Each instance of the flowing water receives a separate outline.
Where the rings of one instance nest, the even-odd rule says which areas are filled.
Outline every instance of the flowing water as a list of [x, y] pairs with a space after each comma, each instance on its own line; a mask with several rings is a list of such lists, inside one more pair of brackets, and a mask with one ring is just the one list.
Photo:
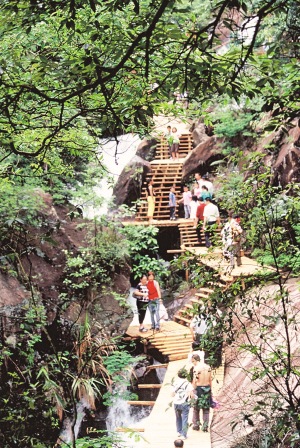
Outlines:
[[[113, 186], [117, 181], [122, 171], [129, 162], [135, 155], [138, 146], [141, 141], [137, 135], [131, 134], [125, 134], [117, 138], [117, 141], [113, 139], [106, 139], [99, 142], [98, 152], [103, 158], [101, 163], [103, 164], [112, 180], [112, 182], [106, 178], [101, 179], [98, 185], [93, 188], [94, 198], [88, 202], [84, 202], [77, 197], [77, 204], [80, 204], [83, 211], [84, 217], [92, 219], [96, 216], [100, 216], [107, 213], [112, 196], [113, 190]], [[101, 200], [101, 204], [99, 207], [97, 199], [101, 199], [104, 198], [104, 201]]]

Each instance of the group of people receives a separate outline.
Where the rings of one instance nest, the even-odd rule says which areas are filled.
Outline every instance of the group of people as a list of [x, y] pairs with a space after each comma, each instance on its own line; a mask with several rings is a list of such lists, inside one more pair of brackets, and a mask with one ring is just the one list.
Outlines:
[[[211, 386], [212, 382], [211, 367], [204, 362], [204, 354], [193, 342], [192, 351], [189, 358], [192, 368], [183, 368], [178, 371], [176, 380], [173, 385], [173, 402], [176, 419], [176, 425], [178, 440], [182, 440], [186, 439], [189, 426], [188, 420], [190, 408], [193, 407], [192, 429], [198, 431], [201, 429], [204, 432], [208, 432], [210, 409], [212, 402]], [[202, 409], [202, 423], [200, 414]], [[184, 446], [182, 445], [176, 445], [174, 441], [174, 446]]]
[[136, 299], [136, 303], [137, 307], [139, 323], [139, 332], [147, 332], [148, 330], [144, 325], [144, 321], [147, 309], [148, 308], [150, 313], [151, 319], [151, 329], [158, 331], [160, 330], [160, 314], [161, 292], [159, 284], [155, 279], [155, 275], [152, 271], [148, 271], [148, 275], [145, 274], [141, 276], [140, 281], [135, 290], [133, 295]]
[[[175, 184], [170, 188], [169, 197], [169, 220], [176, 220], [176, 210], [177, 204], [183, 204], [185, 219], [192, 219], [194, 227], [196, 231], [198, 242], [202, 244], [202, 236], [204, 232], [205, 246], [208, 248], [214, 244], [216, 229], [221, 227], [220, 213], [218, 206], [214, 203], [213, 198], [214, 187], [212, 182], [208, 180], [207, 176], [201, 176], [200, 173], [195, 173], [195, 183], [191, 190], [186, 184], [183, 188], [182, 198], [177, 201]], [[229, 262], [230, 269], [234, 268], [235, 264], [235, 256], [237, 259], [237, 266], [241, 266], [241, 239], [243, 230], [240, 225], [238, 216], [231, 211], [228, 211], [228, 221], [222, 229], [221, 233], [223, 248], [223, 255]], [[155, 197], [154, 182], [151, 178], [146, 185], [146, 193], [148, 205], [148, 211], [147, 215], [150, 223], [153, 222], [153, 218], [155, 205]], [[176, 138], [170, 147], [174, 149], [175, 153], [178, 151]], [[176, 134], [177, 129], [173, 128], [171, 134]]]
[[171, 128], [171, 126], [167, 126], [167, 131], [165, 134], [165, 138], [167, 142], [168, 146], [169, 154], [170, 159], [174, 160], [178, 160], [179, 159], [179, 155], [180, 135], [176, 127]]
[[[185, 219], [194, 219], [194, 227], [196, 230], [199, 244], [202, 242], [201, 229], [204, 231], [205, 237], [205, 243], [206, 247], [210, 247], [212, 244], [211, 237], [216, 226], [220, 226], [220, 216], [218, 207], [212, 202], [213, 190], [213, 184], [206, 178], [201, 177], [200, 173], [195, 173], [195, 183], [192, 191], [191, 192], [186, 184], [183, 188], [182, 198], [177, 202], [183, 204], [184, 208], [184, 213]], [[176, 220], [176, 207], [177, 203], [175, 191], [175, 185], [170, 188], [169, 198], [170, 216], [170, 220]]]

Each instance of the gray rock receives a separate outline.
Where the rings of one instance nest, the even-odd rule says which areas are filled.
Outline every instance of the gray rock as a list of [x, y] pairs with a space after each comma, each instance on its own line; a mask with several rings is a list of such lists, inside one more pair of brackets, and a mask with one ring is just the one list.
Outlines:
[[119, 205], [123, 204], [130, 205], [140, 197], [141, 191], [142, 182], [143, 180], [151, 170], [151, 164], [137, 155], [132, 158], [128, 164], [123, 170], [120, 175], [118, 180], [113, 190], [113, 194], [115, 197], [115, 204]]

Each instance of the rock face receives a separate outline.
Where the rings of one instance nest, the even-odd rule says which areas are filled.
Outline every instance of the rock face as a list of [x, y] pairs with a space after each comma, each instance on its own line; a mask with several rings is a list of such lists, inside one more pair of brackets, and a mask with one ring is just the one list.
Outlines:
[[209, 165], [211, 162], [219, 158], [220, 158], [220, 152], [217, 147], [217, 139], [215, 136], [209, 137], [207, 137], [203, 142], [198, 144], [194, 149], [186, 158], [183, 164], [182, 171], [182, 175], [183, 179], [185, 179], [196, 172], [200, 172], [200, 174], [204, 174], [208, 171]]
[[157, 142], [156, 139], [149, 139], [151, 140], [144, 139], [138, 146], [136, 152], [136, 156], [138, 156], [148, 161], [153, 159], [155, 152]]
[[[43, 202], [40, 212], [47, 228], [51, 233], [51, 243], [44, 238], [45, 229], [29, 229], [28, 238], [30, 238], [30, 253], [21, 259], [22, 268], [27, 275], [31, 274], [32, 282], [46, 309], [49, 325], [57, 318], [61, 291], [64, 290], [63, 280], [66, 261], [65, 251], [71, 251], [75, 253], [78, 248], [86, 245], [86, 228], [78, 227], [79, 223], [83, 223], [83, 219], [71, 220], [69, 214], [70, 210], [66, 207], [53, 205], [51, 195], [41, 191], [37, 191]], [[7, 316], [5, 328], [6, 334], [10, 329], [9, 316], [20, 311], [25, 303], [30, 299], [30, 291], [14, 277], [0, 273], [0, 314]], [[98, 300], [97, 307], [100, 315], [96, 315], [96, 319], [101, 324], [103, 317], [103, 326], [109, 320], [107, 327], [108, 333], [123, 333], [124, 329], [129, 323], [128, 319], [132, 318], [114, 296], [113, 292], [109, 291], [105, 294], [100, 294], [95, 291], [95, 297], [88, 298], [93, 303]], [[127, 265], [114, 276], [112, 290], [117, 293], [126, 295], [130, 288], [130, 271]], [[80, 322], [81, 316], [84, 320], [85, 313], [81, 304], [74, 299], [64, 313], [59, 312], [62, 317], [73, 322]], [[104, 319], [104, 308], [108, 310]]]
[[[292, 279], [284, 286], [289, 293], [289, 302], [286, 309], [289, 318], [293, 316], [294, 322], [289, 324], [289, 340], [287, 336], [282, 316], [283, 309], [279, 302], [275, 303], [274, 298], [279, 289], [279, 285], [270, 285], [258, 290], [252, 291], [252, 297], [258, 296], [267, 298], [266, 302], [260, 302], [258, 307], [253, 299], [253, 308], [249, 308], [253, 313], [253, 320], [246, 316], [246, 309], [244, 315], [240, 314], [240, 319], [234, 318], [235, 329], [238, 333], [237, 339], [232, 345], [225, 347], [225, 357], [226, 363], [224, 384], [217, 398], [221, 406], [214, 413], [211, 429], [212, 448], [226, 448], [240, 446], [238, 442], [244, 437], [257, 429], [264, 427], [262, 416], [252, 411], [259, 402], [263, 403], [261, 410], [263, 416], [269, 413], [270, 419], [275, 410], [264, 406], [269, 401], [264, 398], [274, 391], [267, 375], [258, 376], [256, 380], [252, 381], [252, 374], [257, 368], [261, 373], [264, 368], [256, 356], [247, 351], [241, 349], [241, 345], [250, 343], [252, 347], [258, 347], [258, 353], [262, 355], [262, 359], [269, 359], [273, 368], [270, 368], [271, 377], [274, 378], [274, 385], [281, 391], [283, 396], [288, 397], [286, 383], [280, 373], [280, 362], [276, 362], [276, 350], [280, 347], [288, 353], [288, 348], [290, 349], [292, 364], [298, 366], [299, 348], [297, 329], [300, 302], [299, 279]], [[288, 381], [291, 389], [298, 383], [298, 377], [291, 373]], [[269, 329], [267, 341], [260, 337], [262, 324]], [[299, 396], [299, 385], [294, 392], [296, 401]], [[245, 414], [250, 416], [251, 422], [242, 419]], [[259, 446], [252, 444], [248, 440], [250, 446]], [[284, 376], [285, 367], [282, 371]], [[272, 350], [274, 355], [272, 359]]]
[[205, 124], [200, 121], [202, 120], [199, 120], [195, 123], [194, 123], [190, 129], [190, 131], [192, 134], [194, 147], [196, 147], [200, 144], [206, 141], [209, 137], [207, 134]]
[[280, 147], [278, 155], [273, 165], [274, 172], [278, 182], [282, 185], [290, 183], [300, 182], [300, 130], [299, 126], [296, 126], [289, 131], [288, 135], [285, 134]]
[[151, 169], [150, 163], [138, 156], [134, 156], [127, 165], [122, 172], [113, 190], [113, 194], [115, 198], [115, 204], [119, 205], [123, 204], [130, 205], [140, 197], [141, 193], [142, 181], [147, 175]]

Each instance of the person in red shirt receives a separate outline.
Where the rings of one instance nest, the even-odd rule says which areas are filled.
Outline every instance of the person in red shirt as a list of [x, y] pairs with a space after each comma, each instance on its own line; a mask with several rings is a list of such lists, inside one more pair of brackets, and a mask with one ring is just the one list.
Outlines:
[[149, 297], [148, 307], [150, 312], [152, 326], [150, 327], [158, 331], [160, 330], [160, 323], [159, 308], [161, 297], [161, 293], [160, 288], [158, 283], [155, 279], [153, 271], [149, 271], [148, 276], [148, 281], [147, 286], [149, 293], [148, 297]]
[[200, 198], [198, 204], [198, 205], [196, 213], [197, 225], [196, 230], [198, 241], [201, 245], [202, 239], [201, 234], [201, 230], [203, 225], [204, 217], [203, 215], [205, 206], [206, 206], [205, 202]]

